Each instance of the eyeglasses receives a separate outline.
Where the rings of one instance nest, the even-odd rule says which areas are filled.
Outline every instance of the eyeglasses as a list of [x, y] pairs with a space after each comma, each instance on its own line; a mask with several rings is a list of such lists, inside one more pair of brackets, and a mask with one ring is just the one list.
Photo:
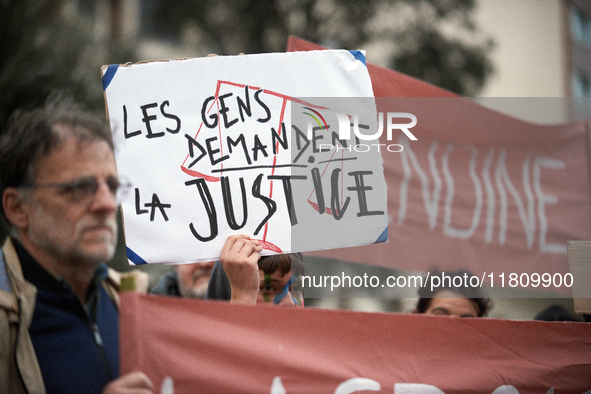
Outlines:
[[[72, 199], [76, 201], [83, 201], [88, 200], [95, 196], [100, 186], [101, 182], [95, 176], [87, 176], [68, 182], [22, 184], [19, 188], [29, 188], [33, 189], [38, 188], [56, 188], [63, 194], [71, 196]], [[110, 191], [119, 203], [125, 198], [128, 192], [131, 187], [131, 183], [124, 178], [112, 176], [108, 178], [104, 181], [107, 185]]]

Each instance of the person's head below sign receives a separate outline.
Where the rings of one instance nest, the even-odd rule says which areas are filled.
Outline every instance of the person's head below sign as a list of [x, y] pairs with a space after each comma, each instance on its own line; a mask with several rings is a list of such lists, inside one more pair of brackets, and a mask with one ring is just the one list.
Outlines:
[[214, 265], [214, 261], [209, 261], [205, 262], [201, 262], [175, 265], [174, 269], [162, 276], [155, 285], [149, 290], [152, 294], [184, 297], [201, 299], [205, 298], [209, 280]]
[[304, 273], [304, 266], [301, 258], [301, 254], [281, 254], [277, 255], [267, 256], [262, 257], [259, 261], [260, 288], [258, 296], [257, 303], [271, 303], [282, 306], [304, 306], [302, 282], [302, 276]]
[[85, 288], [97, 265], [110, 259], [114, 254], [117, 237], [116, 212], [119, 198], [130, 187], [118, 177], [110, 132], [103, 121], [66, 99], [57, 99], [44, 107], [28, 112], [20, 112], [14, 115], [10, 127], [2, 137], [1, 180], [3, 212], [12, 236], [19, 241], [32, 256], [60, 274], [64, 271], [83, 271], [74, 278], [74, 289], [83, 301], [86, 295], [78, 291]]
[[418, 289], [419, 299], [413, 313], [419, 313], [431, 315], [437, 315], [463, 317], [485, 317], [492, 307], [492, 303], [479, 286], [471, 286], [475, 283], [470, 281], [472, 274], [468, 271], [462, 269], [454, 271], [446, 271], [432, 270], [424, 278], [423, 286]]
[[[304, 275], [304, 265], [300, 253], [292, 254], [280, 254], [261, 257], [258, 262], [259, 274], [259, 289], [256, 304], [263, 304], [267, 303], [282, 306], [291, 306], [304, 307], [302, 280], [302, 275]], [[219, 262], [216, 262], [211, 275], [207, 292], [207, 299], [222, 300], [230, 300], [232, 296], [232, 292], [230, 283], [222, 266]]]
[[118, 176], [110, 130], [104, 119], [88, 112], [70, 100], [51, 100], [43, 108], [15, 114], [7, 130], [0, 136], [0, 192], [2, 196], [2, 213], [11, 233], [0, 253], [0, 295], [13, 303], [11, 309], [0, 303], [0, 338], [8, 344], [0, 354], [0, 392], [77, 392], [84, 393], [117, 392], [134, 389], [151, 391], [153, 385], [145, 374], [136, 372], [119, 377], [118, 316], [116, 297], [112, 295], [118, 288], [117, 275], [104, 264], [113, 257], [116, 248], [118, 200], [130, 186]]

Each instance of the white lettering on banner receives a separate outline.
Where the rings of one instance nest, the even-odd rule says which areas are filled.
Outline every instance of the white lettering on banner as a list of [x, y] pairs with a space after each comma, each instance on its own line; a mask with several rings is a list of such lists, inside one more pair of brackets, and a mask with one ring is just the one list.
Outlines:
[[[495, 391], [491, 394], [519, 394], [519, 392], [514, 386], [508, 385], [503, 385], [494, 390]], [[554, 392], [553, 388], [552, 387], [549, 391]]]
[[538, 213], [540, 224], [539, 242], [542, 251], [552, 253], [562, 253], [563, 246], [561, 245], [546, 242], [546, 238], [548, 229], [548, 224], [545, 212], [545, 205], [556, 205], [558, 202], [557, 196], [543, 193], [540, 185], [541, 171], [541, 167], [552, 169], [564, 169], [564, 163], [559, 160], [548, 158], [536, 158], [534, 161], [533, 171], [534, 183], [534, 189], [539, 202], [538, 207]]
[[[443, 186], [447, 188], [442, 207], [443, 212], [442, 233], [450, 237], [461, 239], [471, 239], [483, 220], [485, 242], [489, 244], [493, 242], [495, 222], [495, 212], [498, 212], [498, 243], [502, 245], [506, 244], [510, 194], [523, 228], [527, 249], [533, 249], [538, 230], [538, 248], [542, 253], [566, 254], [566, 249], [563, 244], [547, 242], [549, 224], [545, 208], [558, 204], [558, 199], [556, 195], [545, 193], [542, 186], [542, 170], [563, 170], [565, 166], [564, 162], [553, 158], [538, 156], [527, 156], [522, 163], [523, 198], [511, 180], [507, 166], [507, 149], [488, 148], [480, 175], [476, 168], [478, 155], [483, 153], [476, 146], [455, 144], [450, 142], [445, 145], [444, 153], [438, 162], [435, 153], [439, 147], [439, 140], [433, 140], [427, 154], [427, 159], [431, 181], [410, 146], [407, 139], [401, 138], [400, 143], [404, 148], [401, 154], [403, 177], [400, 186], [397, 224], [401, 226], [406, 219], [408, 203], [409, 184], [414, 173], [418, 176], [423, 203], [430, 231], [436, 229], [439, 217], [439, 209]], [[462, 151], [468, 151], [470, 159], [465, 163], [474, 189], [473, 196], [474, 207], [469, 225], [463, 229], [452, 225], [452, 215], [456, 196], [454, 174], [450, 167], [450, 158], [453, 154]], [[486, 208], [484, 219], [480, 218], [486, 200]], [[496, 155], [497, 161], [493, 167], [493, 160]], [[490, 174], [494, 172], [494, 184]], [[498, 208], [495, 194], [498, 193]], [[462, 196], [464, 205], [467, 196]]]
[[286, 394], [286, 391], [279, 376], [277, 376], [273, 379], [272, 386], [270, 392], [270, 394]]
[[379, 383], [373, 380], [365, 378], [352, 378], [340, 384], [335, 391], [334, 394], [350, 394], [359, 391], [380, 391], [381, 387]]
[[458, 229], [451, 226], [451, 220], [452, 212], [451, 208], [454, 195], [454, 182], [453, 177], [449, 169], [449, 156], [454, 147], [454, 144], [449, 144], [443, 157], [443, 171], [447, 186], [447, 192], [445, 204], [443, 233], [452, 237], [463, 239], [468, 239], [473, 235], [478, 225], [482, 206], [482, 186], [475, 171], [475, 167], [477, 151], [475, 147], [468, 147], [472, 154], [469, 166], [469, 171], [470, 177], [474, 184], [475, 188], [476, 205], [474, 210], [470, 227], [464, 230]]
[[[340, 384], [334, 392], [334, 394], [351, 394], [358, 391], [381, 391], [381, 385], [375, 380], [364, 378], [352, 378]], [[444, 394], [444, 391], [432, 385], [417, 383], [395, 383], [393, 389], [393, 394]], [[282, 382], [280, 376], [276, 376], [273, 380], [272, 385], [270, 390], [270, 394], [287, 394]], [[160, 394], [174, 394], [174, 383], [172, 377], [168, 376], [162, 381]], [[519, 394], [519, 391], [513, 385], [503, 385], [495, 389], [491, 394]], [[545, 394], [554, 393], [554, 389], [550, 388]], [[591, 394], [590, 390], [582, 394]]]
[[161, 394], [174, 394], [174, 383], [171, 377], [170, 376], [166, 376], [163, 381], [161, 387]]
[[446, 394], [442, 390], [434, 386], [426, 384], [410, 383], [396, 383], [394, 386], [394, 393], [397, 394]]

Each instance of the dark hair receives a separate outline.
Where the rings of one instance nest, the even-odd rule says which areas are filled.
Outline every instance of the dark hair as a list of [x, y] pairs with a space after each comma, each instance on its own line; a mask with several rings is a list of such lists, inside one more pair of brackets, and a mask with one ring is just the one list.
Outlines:
[[294, 254], [280, 254], [261, 257], [258, 263], [259, 269], [263, 271], [266, 274], [271, 274], [279, 269], [281, 274], [284, 275], [291, 271], [293, 275], [304, 275], [304, 267], [301, 253], [296, 253]]
[[580, 321], [575, 315], [565, 308], [559, 305], [555, 304], [548, 307], [537, 314], [534, 320], [543, 321], [570, 321], [575, 322]]
[[[0, 195], [3, 195], [5, 189], [11, 187], [17, 187], [25, 183], [34, 181], [36, 166], [40, 159], [46, 156], [66, 139], [73, 137], [81, 141], [105, 141], [113, 151], [112, 137], [105, 118], [87, 110], [70, 98], [62, 95], [52, 95], [43, 107], [27, 111], [15, 110], [10, 119], [7, 129], [0, 137]], [[60, 131], [56, 126], [64, 126]], [[5, 220], [3, 208], [2, 215]]]
[[[437, 293], [446, 290], [464, 297], [473, 301], [477, 307], [478, 311], [478, 317], [486, 316], [490, 309], [492, 309], [492, 302], [479, 286], [470, 286], [469, 278], [473, 276], [469, 271], [461, 269], [454, 271], [445, 272], [435, 269], [429, 272], [425, 277], [425, 281], [418, 291], [419, 299], [416, 306], [417, 313], [425, 313], [431, 304], [433, 298], [436, 298]], [[456, 286], [460, 281], [453, 279], [461, 277], [461, 286]], [[434, 278], [438, 278], [437, 282], [433, 284]], [[467, 282], [464, 278], [468, 278]]]

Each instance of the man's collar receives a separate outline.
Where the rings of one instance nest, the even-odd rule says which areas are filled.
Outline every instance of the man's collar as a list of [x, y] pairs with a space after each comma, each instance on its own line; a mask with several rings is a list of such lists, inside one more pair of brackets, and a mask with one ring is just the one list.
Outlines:
[[[14, 246], [19, 258], [25, 280], [35, 285], [38, 289], [52, 292], [60, 294], [73, 293], [73, 288], [65, 279], [60, 276], [49, 271], [39, 264], [23, 246], [18, 240], [12, 239]], [[108, 275], [108, 268], [105, 263], [101, 263], [96, 270], [93, 279], [90, 284], [89, 293], [87, 299], [91, 299], [93, 294], [96, 290], [101, 280], [105, 279]]]

